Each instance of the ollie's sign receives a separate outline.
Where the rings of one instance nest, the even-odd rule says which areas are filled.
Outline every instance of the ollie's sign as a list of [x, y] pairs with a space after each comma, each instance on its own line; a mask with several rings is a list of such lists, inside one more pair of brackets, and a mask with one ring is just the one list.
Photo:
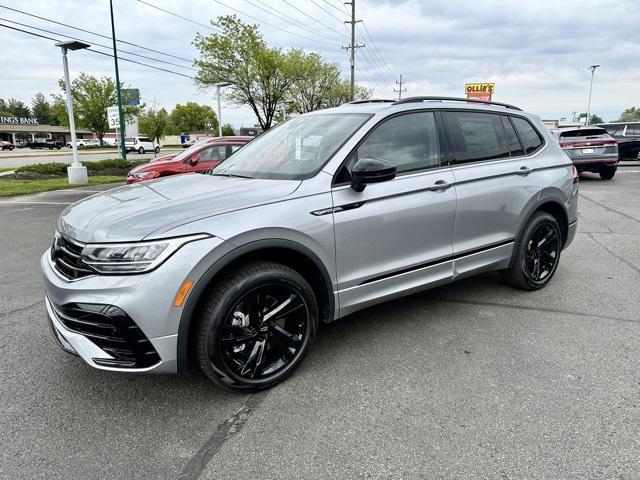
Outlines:
[[495, 83], [469, 83], [465, 85], [465, 91], [468, 98], [476, 99], [486, 101], [491, 101], [493, 93], [495, 89]]
[[11, 124], [34, 125], [38, 125], [38, 121], [37, 118], [29, 117], [24, 117], [4, 116], [0, 116], [0, 124]]

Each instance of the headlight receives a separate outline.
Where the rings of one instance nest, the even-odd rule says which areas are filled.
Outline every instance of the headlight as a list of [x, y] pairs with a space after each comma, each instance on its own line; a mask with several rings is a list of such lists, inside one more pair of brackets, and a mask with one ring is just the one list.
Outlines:
[[211, 237], [207, 234], [198, 234], [189, 236], [172, 238], [154, 241], [146, 241], [131, 243], [87, 244], [81, 252], [81, 260], [99, 273], [143, 273], [155, 269], [180, 248], [187, 243]]
[[130, 172], [126, 175], [130, 177], [145, 179], [143, 178], [154, 178], [157, 176], [157, 172], [153, 172], [148, 172], [134, 173]]

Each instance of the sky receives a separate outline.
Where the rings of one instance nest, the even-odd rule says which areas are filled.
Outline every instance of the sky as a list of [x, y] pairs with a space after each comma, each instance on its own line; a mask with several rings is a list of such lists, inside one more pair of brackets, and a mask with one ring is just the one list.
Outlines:
[[[629, 106], [640, 106], [640, 34], [640, 0], [546, 0], [528, 1], [506, 0], [422, 0], [404, 1], [356, 0], [356, 18], [364, 21], [357, 28], [356, 43], [367, 45], [356, 52], [356, 82], [372, 89], [376, 98], [394, 98], [400, 73], [406, 83], [403, 96], [422, 95], [464, 96], [465, 82], [496, 82], [494, 100], [514, 104], [545, 119], [571, 119], [572, 112], [586, 112], [591, 74], [588, 65], [599, 64], [594, 77], [591, 111], [610, 122]], [[258, 24], [268, 45], [285, 49], [298, 48], [317, 53], [340, 65], [344, 79], [349, 77], [348, 53], [340, 47], [350, 43], [348, 29], [342, 22], [349, 18], [341, 0], [147, 0], [113, 0], [117, 38], [136, 45], [120, 43], [120, 80], [128, 86], [140, 89], [143, 103], [172, 109], [175, 104], [193, 101], [216, 108], [215, 90], [203, 90], [195, 84], [192, 61], [199, 55], [192, 43], [197, 33], [213, 34], [209, 21], [226, 14], [237, 14], [244, 22]], [[74, 38], [89, 42], [96, 50], [109, 51], [96, 44], [109, 46], [110, 40], [92, 34], [110, 35], [109, 0], [0, 0], [0, 23], [58, 39]], [[0, 44], [3, 50], [0, 79], [0, 98], [16, 98], [30, 104], [34, 93], [59, 93], [58, 81], [62, 76], [62, 57], [52, 41], [0, 27]], [[70, 73], [72, 78], [83, 72], [98, 76], [114, 76], [113, 59], [93, 51], [69, 52]], [[223, 103], [222, 120], [237, 128], [257, 123], [249, 108]], [[5, 6], [89, 31], [83, 32], [10, 10]], [[124, 61], [125, 57], [183, 74], [187, 77]], [[154, 8], [150, 4], [193, 20], [196, 24]], [[136, 57], [122, 50], [151, 57], [162, 62]], [[17, 22], [50, 31], [38, 31], [13, 23]]]

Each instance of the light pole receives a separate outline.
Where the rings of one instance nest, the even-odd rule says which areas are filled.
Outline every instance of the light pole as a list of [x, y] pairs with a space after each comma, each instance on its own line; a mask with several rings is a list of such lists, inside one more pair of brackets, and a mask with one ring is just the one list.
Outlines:
[[110, 14], [112, 34], [113, 54], [115, 69], [116, 92], [119, 116], [120, 134], [120, 153], [122, 159], [126, 160], [126, 148], [124, 140], [126, 132], [126, 128], [123, 109], [119, 75], [115, 28], [114, 22], [113, 5], [112, 0], [110, 0]]
[[221, 106], [221, 101], [220, 88], [228, 86], [233, 84], [226, 82], [220, 82], [215, 84], [217, 91], [217, 101], [218, 127], [218, 136], [222, 138], [222, 127]]
[[56, 46], [61, 47], [62, 52], [64, 76], [67, 100], [67, 109], [69, 120], [73, 158], [71, 166], [67, 168], [69, 184], [88, 184], [88, 179], [87, 168], [83, 166], [78, 159], [76, 134], [71, 92], [71, 88], [68, 68], [67, 51], [69, 50], [73, 51], [87, 48], [91, 45], [78, 41], [69, 41], [65, 42], [56, 43]]
[[590, 106], [591, 102], [592, 90], [595, 70], [601, 65], [592, 65], [588, 67], [591, 71], [591, 76], [589, 92], [588, 102], [585, 125], [589, 125], [590, 121]]

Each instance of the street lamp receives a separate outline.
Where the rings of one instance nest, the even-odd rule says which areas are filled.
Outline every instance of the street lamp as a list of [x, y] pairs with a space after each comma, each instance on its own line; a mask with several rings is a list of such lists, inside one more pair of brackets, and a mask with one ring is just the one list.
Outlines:
[[591, 76], [589, 92], [588, 102], [585, 125], [589, 125], [590, 121], [590, 108], [592, 92], [593, 82], [595, 70], [601, 65], [592, 65], [588, 67], [591, 71]]
[[88, 184], [88, 179], [87, 168], [83, 166], [78, 160], [77, 145], [74, 116], [71, 93], [71, 89], [68, 66], [67, 55], [68, 50], [72, 51], [89, 48], [91, 45], [78, 41], [69, 41], [65, 42], [56, 43], [56, 46], [61, 47], [62, 53], [65, 85], [66, 89], [67, 103], [67, 108], [71, 138], [73, 156], [73, 160], [71, 166], [67, 168], [69, 184]]
[[215, 83], [214, 86], [216, 86], [217, 91], [218, 123], [219, 121], [218, 130], [218, 136], [222, 138], [222, 126], [221, 109], [221, 105], [220, 88], [232, 85], [232, 83], [226, 82], [218, 82], [220, 83]]

